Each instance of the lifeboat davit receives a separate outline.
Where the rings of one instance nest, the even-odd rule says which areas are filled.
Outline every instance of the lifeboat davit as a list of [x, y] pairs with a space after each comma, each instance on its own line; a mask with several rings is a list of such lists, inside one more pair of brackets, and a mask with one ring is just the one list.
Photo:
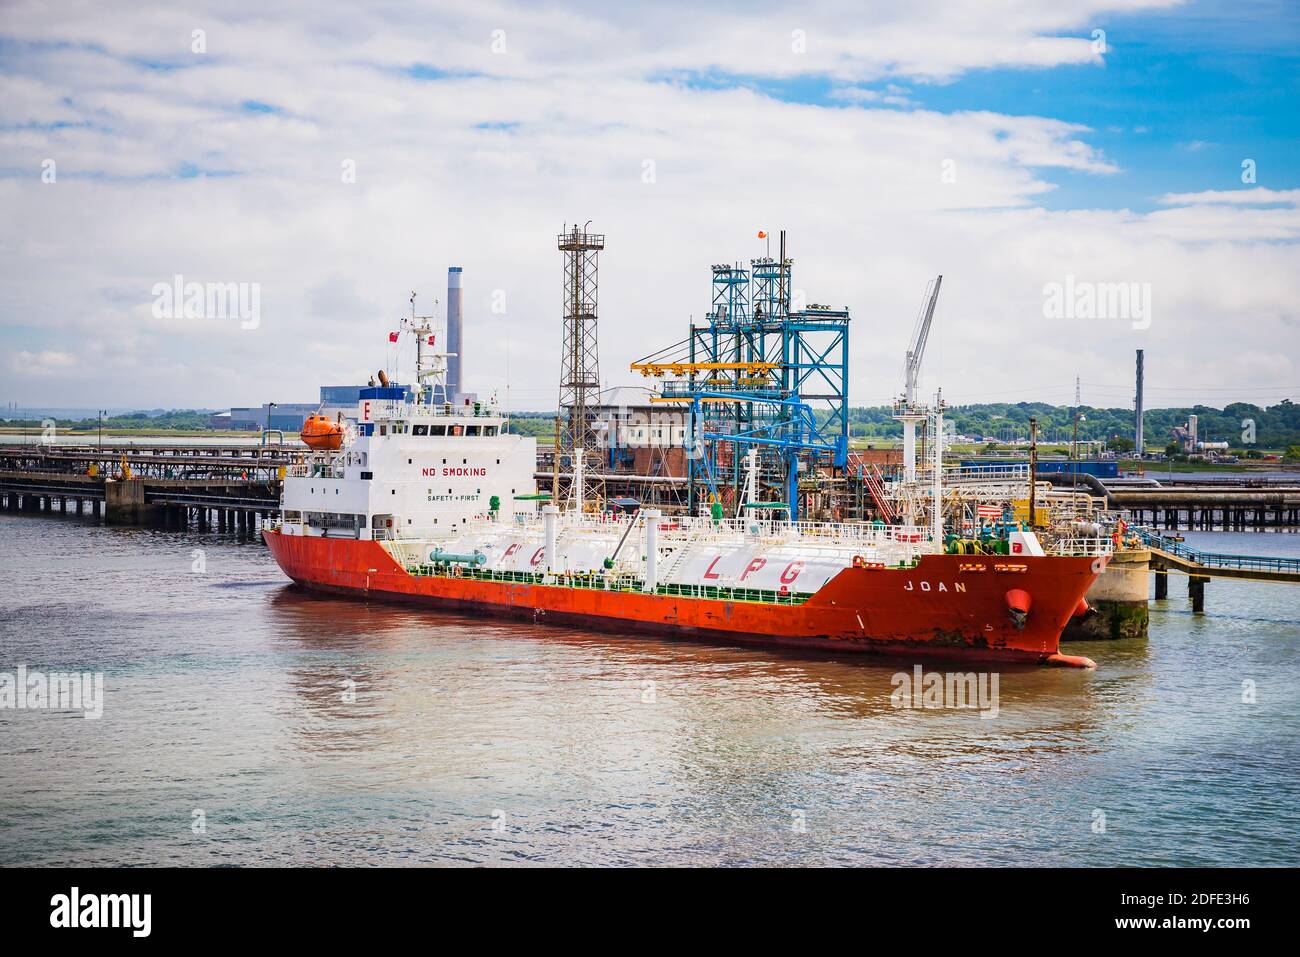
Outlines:
[[312, 414], [305, 421], [299, 437], [309, 448], [319, 451], [333, 451], [341, 448], [343, 439], [343, 427], [340, 422], [332, 421], [320, 414]]

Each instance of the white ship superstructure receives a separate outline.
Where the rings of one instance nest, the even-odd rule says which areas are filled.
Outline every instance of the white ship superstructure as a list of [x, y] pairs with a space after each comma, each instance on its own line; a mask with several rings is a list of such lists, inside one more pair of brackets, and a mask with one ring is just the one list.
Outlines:
[[284, 533], [358, 538], [366, 540], [444, 538], [477, 522], [510, 520], [536, 511], [535, 486], [536, 439], [508, 434], [506, 417], [491, 403], [430, 405], [414, 400], [403, 386], [383, 386], [363, 390], [358, 404], [356, 436], [338, 452], [313, 452], [304, 463], [289, 468], [283, 486]]

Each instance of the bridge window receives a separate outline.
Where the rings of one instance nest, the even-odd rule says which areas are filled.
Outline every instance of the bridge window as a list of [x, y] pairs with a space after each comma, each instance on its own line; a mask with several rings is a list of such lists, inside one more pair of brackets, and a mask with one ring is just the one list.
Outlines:
[[468, 436], [478, 436], [480, 431], [479, 426], [475, 425], [470, 425], [465, 427], [465, 434]]
[[446, 436], [446, 425], [432, 425], [428, 427], [430, 436]]
[[418, 424], [413, 426], [412, 434], [416, 436], [424, 436], [428, 434], [429, 428], [427, 425]]

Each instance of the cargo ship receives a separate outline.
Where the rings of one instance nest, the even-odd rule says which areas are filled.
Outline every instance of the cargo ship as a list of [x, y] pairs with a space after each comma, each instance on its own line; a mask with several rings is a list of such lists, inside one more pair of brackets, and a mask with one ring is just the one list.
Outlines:
[[507, 417], [494, 401], [434, 402], [427, 384], [442, 373], [441, 357], [423, 354], [428, 327], [420, 327], [414, 388], [383, 381], [361, 391], [354, 421], [337, 440], [322, 440], [284, 477], [280, 520], [264, 530], [264, 539], [285, 574], [305, 589], [364, 598], [398, 600], [475, 615], [504, 616], [630, 634], [659, 634], [694, 640], [961, 661], [1093, 667], [1091, 660], [1059, 653], [1058, 639], [1108, 558], [1107, 540], [1055, 542], [1050, 555], [1034, 532], [1010, 527], [991, 554], [948, 554], [940, 517], [930, 525], [794, 522], [769, 518], [767, 509], [724, 518], [716, 508], [704, 515], [668, 515], [646, 506], [629, 511], [562, 510], [536, 487], [536, 439], [509, 433]]

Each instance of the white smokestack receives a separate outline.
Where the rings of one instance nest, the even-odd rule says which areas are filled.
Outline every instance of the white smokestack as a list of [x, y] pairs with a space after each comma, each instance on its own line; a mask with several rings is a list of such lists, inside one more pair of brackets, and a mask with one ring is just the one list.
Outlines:
[[454, 266], [448, 269], [447, 310], [447, 344], [446, 351], [453, 354], [448, 359], [446, 387], [447, 391], [447, 401], [456, 401], [456, 397], [464, 391], [462, 378], [463, 335], [462, 290], [462, 267]]

